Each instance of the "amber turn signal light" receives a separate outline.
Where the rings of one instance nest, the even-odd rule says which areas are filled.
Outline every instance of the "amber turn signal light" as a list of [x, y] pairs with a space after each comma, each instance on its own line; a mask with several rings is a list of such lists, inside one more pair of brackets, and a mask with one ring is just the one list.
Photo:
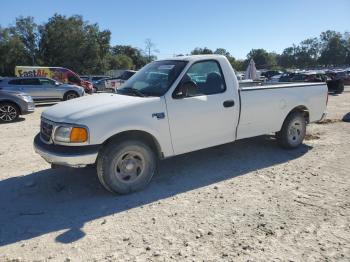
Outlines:
[[86, 142], [88, 138], [87, 130], [84, 128], [77, 127], [73, 127], [70, 134], [70, 142], [75, 143], [79, 143]]

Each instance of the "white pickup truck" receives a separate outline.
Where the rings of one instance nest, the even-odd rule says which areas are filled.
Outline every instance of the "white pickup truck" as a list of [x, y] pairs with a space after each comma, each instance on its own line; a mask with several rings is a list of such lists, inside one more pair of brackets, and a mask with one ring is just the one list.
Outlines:
[[266, 134], [275, 133], [279, 144], [285, 148], [297, 148], [304, 140], [306, 129], [306, 124], [321, 120], [325, 113], [328, 95], [326, 83], [313, 83], [283, 84], [240, 88], [233, 69], [225, 57], [216, 55], [181, 57], [157, 61], [148, 64], [121, 86], [115, 94], [96, 94], [61, 103], [51, 107], [42, 113], [40, 133], [34, 139], [35, 151], [51, 164], [78, 167], [89, 165], [96, 165], [98, 177], [103, 186], [110, 191], [123, 194], [139, 190], [148, 184], [156, 170], [157, 160], [250, 137]]

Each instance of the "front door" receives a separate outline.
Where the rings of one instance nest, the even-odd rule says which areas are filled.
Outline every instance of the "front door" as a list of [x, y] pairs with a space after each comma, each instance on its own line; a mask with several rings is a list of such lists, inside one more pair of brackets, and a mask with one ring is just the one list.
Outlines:
[[24, 92], [32, 96], [33, 99], [40, 99], [44, 98], [44, 91], [45, 91], [41, 85], [38, 78], [24, 78], [22, 79], [21, 80], [20, 87], [20, 91]]
[[189, 96], [178, 98], [174, 98], [174, 94], [171, 98], [167, 97], [167, 109], [173, 146], [175, 154], [180, 154], [233, 141], [235, 137], [236, 128], [235, 124], [238, 116], [238, 106], [234, 106], [234, 102], [226, 89], [226, 85], [222, 71], [218, 62], [214, 60], [207, 60], [195, 63], [190, 67], [180, 82], [179, 86], [184, 83], [191, 81], [196, 87], [196, 91]]
[[62, 93], [63, 93], [61, 89], [60, 85], [56, 85], [54, 80], [46, 78], [40, 78], [39, 80], [43, 90], [43, 97], [44, 95], [46, 99], [61, 99], [63, 98]]

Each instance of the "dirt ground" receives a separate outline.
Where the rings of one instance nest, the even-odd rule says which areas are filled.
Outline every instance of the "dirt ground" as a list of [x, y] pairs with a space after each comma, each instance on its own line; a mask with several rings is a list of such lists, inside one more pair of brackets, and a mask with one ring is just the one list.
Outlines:
[[328, 105], [329, 121], [323, 124], [313, 124], [309, 126], [307, 140], [299, 149], [288, 151], [279, 148], [273, 137], [263, 136], [192, 153], [162, 161], [158, 173], [145, 191], [120, 197], [112, 195], [100, 187], [93, 168], [51, 170], [49, 165], [33, 152], [32, 141], [39, 128], [40, 113], [48, 107], [38, 107], [35, 113], [24, 117], [15, 123], [0, 125], [0, 261], [204, 261], [350, 261], [350, 124], [338, 120], [350, 111], [350, 91], [337, 96], [330, 96]]

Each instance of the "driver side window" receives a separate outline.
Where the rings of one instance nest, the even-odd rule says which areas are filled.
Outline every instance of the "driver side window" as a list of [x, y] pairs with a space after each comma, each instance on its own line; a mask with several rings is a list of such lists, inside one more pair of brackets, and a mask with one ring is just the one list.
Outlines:
[[190, 96], [211, 95], [225, 92], [226, 88], [224, 77], [221, 70], [220, 65], [214, 60], [209, 61], [202, 61], [194, 64], [189, 68], [187, 72], [184, 76], [180, 83], [181, 84], [191, 81], [195, 84], [196, 88], [195, 95]]
[[55, 84], [56, 83], [52, 80], [44, 78], [40, 78], [39, 80], [41, 85], [47, 85], [45, 86], [50, 85], [54, 86]]

